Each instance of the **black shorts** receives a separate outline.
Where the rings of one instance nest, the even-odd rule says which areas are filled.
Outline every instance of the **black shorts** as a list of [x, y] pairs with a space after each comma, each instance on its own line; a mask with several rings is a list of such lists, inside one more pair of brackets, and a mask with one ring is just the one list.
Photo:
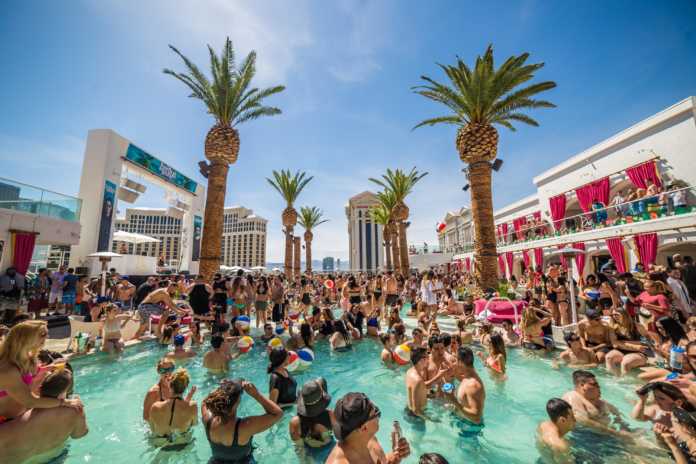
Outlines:
[[284, 317], [284, 304], [282, 303], [276, 303], [273, 305], [272, 314], [272, 318], [273, 322], [277, 323], [283, 321]]
[[350, 304], [359, 304], [361, 303], [361, 299], [360, 296], [350, 296], [349, 300]]
[[394, 294], [388, 294], [386, 297], [385, 304], [389, 306], [396, 304], [398, 300], [398, 295]]

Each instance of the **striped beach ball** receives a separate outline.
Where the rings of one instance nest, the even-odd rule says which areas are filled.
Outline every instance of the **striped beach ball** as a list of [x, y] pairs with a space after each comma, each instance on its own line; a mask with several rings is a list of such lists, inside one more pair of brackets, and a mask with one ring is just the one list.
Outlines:
[[286, 368], [289, 372], [293, 372], [297, 370], [301, 367], [300, 360], [298, 354], [294, 351], [289, 351], [288, 354], [288, 363], [286, 367]]
[[247, 336], [242, 336], [238, 341], [237, 346], [239, 349], [241, 353], [245, 353], [249, 351], [253, 345], [254, 341], [251, 337]]
[[315, 357], [313, 351], [309, 348], [305, 347], [297, 351], [297, 354], [299, 358], [300, 366], [303, 368], [309, 368], [314, 360]]
[[283, 347], [283, 343], [281, 339], [277, 337], [273, 337], [269, 342], [269, 346], [272, 348], [278, 348]]
[[406, 344], [401, 344], [394, 349], [393, 354], [393, 358], [396, 363], [400, 365], [405, 365], [409, 363], [411, 354], [411, 348]]
[[236, 322], [242, 330], [243, 329], [249, 328], [250, 324], [250, 320], [248, 316], [243, 315], [238, 317], [237, 316]]
[[295, 308], [291, 307], [288, 312], [288, 317], [293, 320], [297, 320], [298, 319], [300, 314], [296, 307]]

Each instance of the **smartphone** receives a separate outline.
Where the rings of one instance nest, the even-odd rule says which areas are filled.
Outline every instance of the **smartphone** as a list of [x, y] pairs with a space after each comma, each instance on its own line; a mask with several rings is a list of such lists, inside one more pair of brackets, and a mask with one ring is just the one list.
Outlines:
[[402, 437], [402, 433], [400, 425], [398, 420], [394, 420], [396, 421], [393, 421], [392, 442], [392, 450], [396, 450], [398, 448], [398, 444]]

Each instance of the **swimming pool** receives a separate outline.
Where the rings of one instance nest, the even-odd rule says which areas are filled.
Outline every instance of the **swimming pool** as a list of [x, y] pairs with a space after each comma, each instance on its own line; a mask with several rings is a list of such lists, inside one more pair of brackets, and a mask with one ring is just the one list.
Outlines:
[[[452, 463], [531, 463], [539, 461], [539, 454], [535, 446], [535, 428], [545, 417], [545, 401], [571, 389], [570, 369], [552, 370], [550, 360], [533, 357], [519, 350], [510, 350], [508, 380], [502, 384], [492, 381], [477, 359], [476, 366], [486, 386], [487, 394], [484, 419], [486, 425], [480, 437], [463, 437], [459, 435], [459, 421], [441, 405], [431, 401], [428, 411], [437, 422], [429, 422], [421, 429], [404, 419], [405, 391], [404, 383], [405, 369], [393, 370], [384, 367], [379, 360], [380, 346], [370, 339], [355, 344], [354, 351], [345, 353], [331, 353], [326, 342], [319, 342], [315, 350], [316, 360], [309, 370], [296, 376], [299, 386], [308, 379], [320, 376], [327, 378], [333, 406], [338, 398], [350, 391], [363, 391], [381, 408], [382, 416], [378, 437], [383, 445], [388, 447], [392, 420], [399, 420], [412, 448], [412, 456], [404, 462], [415, 463], [419, 455], [426, 452], [440, 452]], [[142, 403], [145, 393], [157, 380], [154, 364], [167, 351], [154, 343], [143, 343], [128, 350], [117, 360], [101, 354], [72, 361], [76, 372], [75, 389], [85, 404], [90, 432], [85, 438], [70, 442], [66, 463], [207, 462], [210, 451], [201, 423], [195, 429], [195, 442], [179, 453], [159, 452], [147, 444], [148, 427], [142, 420]], [[259, 463], [300, 463], [288, 434], [289, 411], [282, 420], [266, 433], [254, 436], [255, 456]], [[639, 462], [624, 445], [617, 446], [596, 437], [576, 434], [575, 443], [582, 450], [583, 462]], [[254, 382], [265, 395], [268, 389], [267, 360], [262, 342], [257, 342], [253, 350], [232, 362], [231, 377], [242, 376]], [[617, 406], [628, 418], [636, 382], [628, 379], [615, 379], [599, 372], [598, 376], [604, 398]], [[198, 403], [219, 383], [219, 377], [208, 375], [202, 365], [202, 354], [187, 363], [193, 384], [199, 388], [194, 398]], [[240, 409], [241, 416], [260, 413], [262, 409], [245, 394]], [[651, 464], [671, 461], [663, 451], [643, 452], [639, 455]], [[648, 431], [649, 426], [628, 421], [633, 425]], [[304, 462], [323, 462], [325, 456]]]

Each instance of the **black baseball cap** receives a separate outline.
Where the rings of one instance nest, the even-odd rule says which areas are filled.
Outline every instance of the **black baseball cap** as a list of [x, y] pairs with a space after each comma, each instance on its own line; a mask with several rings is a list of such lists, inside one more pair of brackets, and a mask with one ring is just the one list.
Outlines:
[[334, 409], [334, 413], [336, 420], [333, 429], [335, 437], [340, 441], [346, 440], [348, 435], [359, 428], [368, 421], [381, 416], [379, 408], [373, 404], [365, 394], [357, 392], [352, 392], [347, 394], [342, 398], [338, 400]]

